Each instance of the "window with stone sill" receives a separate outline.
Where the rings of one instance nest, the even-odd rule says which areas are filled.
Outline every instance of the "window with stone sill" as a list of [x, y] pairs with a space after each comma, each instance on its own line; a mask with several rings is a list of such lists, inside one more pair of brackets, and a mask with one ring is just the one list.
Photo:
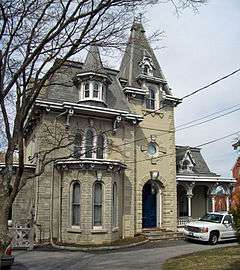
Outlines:
[[76, 181], [75, 180], [72, 184], [71, 191], [71, 224], [73, 227], [76, 226], [80, 226], [80, 183]]
[[102, 228], [103, 222], [103, 186], [101, 182], [95, 182], [94, 186], [93, 187], [93, 228], [95, 229]]
[[91, 128], [88, 128], [85, 133], [82, 154], [85, 158], [93, 158], [102, 159], [106, 158], [106, 154], [107, 142], [105, 135], [101, 134], [103, 133], [99, 133], [97, 134], [95, 130]]
[[146, 100], [146, 108], [151, 110], [155, 110], [155, 106], [156, 98], [155, 91], [153, 89], [149, 89], [149, 94]]

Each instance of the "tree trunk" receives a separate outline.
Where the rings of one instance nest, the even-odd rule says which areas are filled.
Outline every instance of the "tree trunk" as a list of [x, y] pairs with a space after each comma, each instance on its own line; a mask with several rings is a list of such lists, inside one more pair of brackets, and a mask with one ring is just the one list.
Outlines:
[[0, 199], [0, 206], [1, 204], [0, 211], [0, 246], [1, 248], [1, 243], [8, 243], [10, 240], [11, 239], [8, 228], [8, 217], [10, 208], [10, 204], [7, 202], [9, 201], [8, 197], [4, 196]]

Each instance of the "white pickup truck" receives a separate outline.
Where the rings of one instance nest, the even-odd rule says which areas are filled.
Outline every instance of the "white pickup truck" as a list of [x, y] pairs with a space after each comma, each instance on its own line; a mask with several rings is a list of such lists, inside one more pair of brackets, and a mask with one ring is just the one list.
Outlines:
[[208, 242], [213, 245], [220, 241], [232, 240], [237, 239], [237, 233], [234, 227], [234, 222], [232, 216], [226, 212], [222, 213], [207, 213], [201, 218], [197, 221], [187, 223], [184, 228], [184, 235], [186, 239], [198, 240]]

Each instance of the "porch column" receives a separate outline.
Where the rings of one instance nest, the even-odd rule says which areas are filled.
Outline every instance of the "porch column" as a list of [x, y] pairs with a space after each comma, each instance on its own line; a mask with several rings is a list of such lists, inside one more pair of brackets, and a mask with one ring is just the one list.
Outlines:
[[226, 196], [226, 207], [227, 209], [225, 210], [229, 211], [229, 210], [230, 206], [229, 208], [230, 203], [229, 200], [229, 196]]
[[188, 217], [191, 217], [192, 213], [191, 214], [192, 210], [191, 208], [192, 202], [192, 195], [187, 194], [189, 195], [187, 195], [188, 201]]
[[215, 196], [212, 196], [212, 212], [215, 212]]

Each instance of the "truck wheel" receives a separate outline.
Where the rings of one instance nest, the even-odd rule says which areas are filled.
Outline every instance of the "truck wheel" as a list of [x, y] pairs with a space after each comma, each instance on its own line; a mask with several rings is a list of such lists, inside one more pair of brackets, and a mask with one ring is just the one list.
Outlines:
[[218, 241], [218, 234], [216, 232], [212, 232], [211, 234], [210, 232], [209, 243], [209, 244], [214, 245], [216, 245]]

